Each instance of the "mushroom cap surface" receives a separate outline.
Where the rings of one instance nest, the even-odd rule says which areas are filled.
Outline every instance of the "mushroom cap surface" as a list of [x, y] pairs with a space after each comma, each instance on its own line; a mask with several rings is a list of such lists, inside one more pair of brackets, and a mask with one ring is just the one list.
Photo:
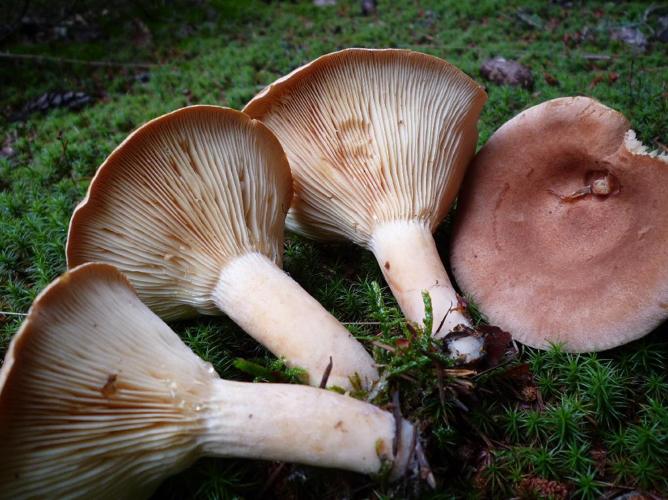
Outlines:
[[451, 264], [456, 280], [464, 292], [470, 293], [490, 322], [510, 332], [518, 340], [533, 347], [546, 348], [552, 343], [560, 343], [571, 352], [597, 351], [615, 347], [645, 335], [668, 316], [668, 157], [648, 152], [636, 139], [625, 116], [588, 97], [569, 97], [550, 100], [522, 112], [499, 128], [477, 155], [466, 176], [460, 198], [451, 248]]
[[287, 154], [293, 174], [295, 194], [286, 224], [290, 229], [318, 239], [348, 239], [366, 248], [377, 223], [398, 220], [420, 220], [433, 230], [445, 216], [455, 196], [467, 165], [474, 153], [477, 139], [476, 121], [487, 96], [480, 86], [456, 67], [436, 57], [408, 50], [392, 49], [348, 49], [323, 56], [273, 83], [247, 104], [243, 111], [252, 117], [262, 120], [278, 137]]
[[235, 110], [213, 106], [192, 106], [177, 110], [150, 121], [131, 134], [102, 164], [91, 183], [86, 197], [76, 209], [70, 223], [67, 245], [67, 260], [70, 268], [85, 262], [102, 261], [113, 264], [127, 274], [141, 298], [152, 310], [165, 319], [173, 319], [197, 314], [221, 314], [211, 297], [222, 267], [233, 258], [252, 252], [261, 252], [279, 265], [282, 259], [284, 222], [292, 194], [292, 180], [285, 155], [278, 141], [263, 124]]
[[202, 382], [218, 378], [211, 366], [200, 359], [156, 316], [139, 301], [126, 278], [111, 265], [93, 263], [86, 264], [66, 273], [45, 289], [34, 302], [25, 321], [11, 342], [0, 376], [0, 492], [2, 498], [80, 497], [84, 491], [91, 498], [134, 498], [148, 496], [164, 477], [185, 468], [198, 457], [196, 435], [188, 430], [199, 426], [198, 404], [209, 397], [210, 386]]

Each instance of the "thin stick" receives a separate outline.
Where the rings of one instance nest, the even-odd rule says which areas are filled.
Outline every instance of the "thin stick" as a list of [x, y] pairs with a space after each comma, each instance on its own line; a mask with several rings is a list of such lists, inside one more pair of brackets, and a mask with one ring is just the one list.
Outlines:
[[399, 442], [401, 441], [402, 432], [402, 424], [403, 418], [401, 412], [399, 396], [399, 392], [395, 390], [392, 395], [392, 412], [394, 417], [395, 425], [395, 438], [393, 442], [393, 455], [396, 456], [398, 449]]
[[396, 352], [396, 349], [384, 343], [377, 341], [373, 341], [370, 343], [375, 346], [381, 348], [385, 350], [393, 353]]
[[322, 376], [321, 381], [319, 387], [324, 389], [326, 386], [333, 367], [333, 360], [331, 355], [329, 358], [329, 362]]
[[132, 62], [126, 63], [113, 61], [85, 60], [70, 58], [64, 58], [52, 56], [35, 54], [20, 54], [5, 52], [0, 52], [0, 59], [29, 60], [41, 62], [52, 62], [84, 65], [102, 67], [136, 67], [140, 68], [153, 67], [159, 67], [161, 64], [152, 63]]
[[12, 312], [0, 311], [0, 315], [15, 316], [19, 316], [23, 317], [28, 315], [25, 313], [18, 313]]
[[613, 60], [611, 56], [606, 54], [602, 54], [584, 53], [585, 54], [580, 54], [583, 59], [590, 61], [608, 61]]
[[426, 481], [428, 485], [432, 490], [436, 489], [436, 481], [423, 449], [419, 441], [416, 441], [415, 445], [415, 449], [418, 461], [421, 478]]
[[452, 302], [450, 306], [450, 307], [446, 312], [441, 321], [437, 329], [434, 333], [434, 335], [438, 334], [441, 330], [445, 321], [449, 314], [452, 310]]
[[258, 496], [260, 498], [264, 498], [278, 478], [285, 468], [286, 464], [283, 462], [278, 465], [270, 475]]

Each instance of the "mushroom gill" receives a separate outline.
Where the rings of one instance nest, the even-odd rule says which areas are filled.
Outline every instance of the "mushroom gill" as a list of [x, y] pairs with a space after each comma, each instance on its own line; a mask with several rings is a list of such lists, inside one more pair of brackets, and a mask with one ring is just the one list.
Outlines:
[[477, 136], [476, 122], [487, 96], [482, 88], [457, 68], [439, 58], [406, 50], [347, 49], [323, 56], [273, 83], [247, 104], [243, 111], [252, 117], [261, 120], [276, 134], [286, 152], [293, 175], [295, 192], [287, 223], [289, 229], [319, 239], [347, 239], [373, 252], [392, 291], [407, 318], [420, 324], [424, 318], [422, 290], [430, 293], [434, 311], [434, 328], [441, 337], [459, 324], [471, 325], [459, 307], [458, 299], [439, 256], [432, 234], [446, 215], [455, 197], [466, 168], [475, 151]]
[[72, 215], [67, 242], [68, 267], [95, 261], [111, 263], [126, 273], [142, 300], [163, 319], [175, 319], [197, 314], [226, 314], [253, 337], [291, 365], [306, 369], [310, 385], [318, 385], [332, 357], [333, 367], [328, 383], [346, 388], [351, 386], [349, 378], [357, 374], [365, 385], [377, 379], [377, 372], [371, 357], [343, 326], [279, 267], [282, 255], [284, 219], [292, 196], [292, 181], [285, 155], [278, 141], [263, 124], [237, 111], [213, 106], [193, 106], [178, 110], [150, 121], [132, 134], [105, 160], [92, 181], [86, 197]]

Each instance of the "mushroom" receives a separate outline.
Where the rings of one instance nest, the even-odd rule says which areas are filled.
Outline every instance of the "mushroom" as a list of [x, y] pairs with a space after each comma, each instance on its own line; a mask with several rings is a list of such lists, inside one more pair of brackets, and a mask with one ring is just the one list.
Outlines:
[[615, 347], [647, 334], [668, 316], [668, 156], [650, 153], [638, 142], [625, 116], [588, 97], [569, 97], [550, 100], [526, 110], [503, 125], [482, 148], [468, 172], [459, 202], [451, 252], [452, 271], [462, 289], [471, 293], [485, 316], [520, 341], [533, 347], [546, 348], [551, 343], [561, 343], [571, 352], [597, 351]]
[[225, 314], [273, 353], [306, 370], [309, 384], [318, 385], [332, 358], [333, 366], [328, 381], [330, 386], [351, 387], [350, 377], [358, 375], [365, 386], [378, 378], [372, 358], [343, 326], [279, 267], [282, 259], [284, 220], [292, 196], [291, 177], [285, 155], [278, 141], [264, 125], [235, 110], [211, 106], [192, 106], [175, 111], [150, 121], [131, 134], [102, 164], [91, 183], [86, 197], [72, 215], [67, 242], [67, 260], [70, 268], [85, 262], [99, 261], [113, 264], [127, 275], [143, 301], [163, 319], [170, 320], [200, 314]]
[[418, 452], [415, 430], [410, 423], [372, 405], [334, 392], [300, 385], [248, 383], [222, 380], [208, 363], [196, 356], [161, 319], [139, 300], [127, 279], [110, 264], [90, 263], [68, 271], [39, 295], [10, 346], [0, 373], [0, 493], [3, 498], [133, 498], [149, 496], [164, 478], [186, 468], [201, 456], [250, 458], [287, 461], [374, 474], [387, 467], [395, 479], [413, 466]]
[[477, 136], [476, 122], [487, 96], [481, 87], [454, 66], [436, 57], [406, 50], [347, 49], [323, 56], [271, 84], [247, 104], [243, 111], [252, 117], [261, 120], [276, 134], [286, 152], [293, 175], [295, 193], [287, 220], [288, 229], [319, 239], [347, 239], [373, 252], [391, 289], [407, 319], [422, 324], [425, 315], [422, 291], [428, 291], [433, 305], [434, 332], [439, 338], [460, 324], [470, 326], [440, 258], [432, 234], [447, 213], [456, 194], [466, 168], [475, 151]]

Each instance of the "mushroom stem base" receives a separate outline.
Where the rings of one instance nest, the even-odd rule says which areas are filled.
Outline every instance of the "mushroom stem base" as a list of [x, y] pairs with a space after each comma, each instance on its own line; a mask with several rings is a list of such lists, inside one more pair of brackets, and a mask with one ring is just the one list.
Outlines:
[[[399, 477], [404, 474], [414, 454], [415, 442], [415, 431], [413, 426], [405, 420], [400, 421], [401, 433], [396, 433], [396, 423], [392, 414], [369, 404], [332, 392], [309, 387], [284, 384], [253, 384], [221, 380], [216, 380], [214, 392], [206, 407], [201, 410], [207, 419], [207, 429], [200, 443], [202, 454], [206, 456], [237, 457], [293, 462], [311, 465], [344, 469], [366, 474], [374, 474], [380, 472], [384, 459], [393, 462], [392, 476]], [[393, 452], [395, 436], [399, 436], [396, 456]]]
[[352, 386], [349, 377], [358, 374], [363, 386], [368, 386], [379, 377], [373, 359], [347, 329], [272, 261], [260, 253], [250, 253], [236, 258], [224, 267], [212, 296], [215, 304], [243, 329], [277, 356], [285, 359], [289, 365], [306, 369], [310, 385], [318, 386], [331, 358], [333, 364], [327, 386], [338, 386], [349, 390]]
[[437, 251], [431, 231], [426, 224], [416, 221], [394, 221], [378, 225], [372, 235], [370, 246], [379, 263], [386, 281], [390, 287], [402, 311], [407, 319], [422, 325], [425, 314], [422, 292], [427, 290], [431, 298], [433, 314], [433, 334], [438, 338], [444, 337], [457, 325], [471, 326], [470, 321], [458, 308], [458, 298]]

